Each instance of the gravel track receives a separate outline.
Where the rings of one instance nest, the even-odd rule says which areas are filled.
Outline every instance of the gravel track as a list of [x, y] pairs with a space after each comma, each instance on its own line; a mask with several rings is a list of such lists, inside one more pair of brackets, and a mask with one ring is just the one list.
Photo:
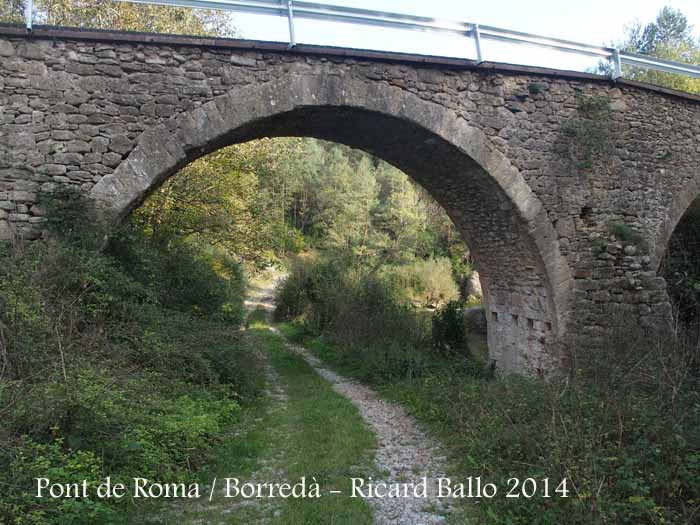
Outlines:
[[[335, 391], [348, 398], [356, 406], [364, 420], [377, 436], [378, 444], [375, 455], [375, 462], [379, 475], [371, 481], [381, 483], [413, 486], [426, 479], [427, 493], [416, 498], [410, 489], [407, 497], [393, 498], [368, 498], [369, 504], [374, 508], [376, 524], [420, 525], [442, 523], [451, 510], [448, 499], [437, 498], [436, 490], [437, 478], [447, 477], [446, 459], [438, 444], [419, 428], [417, 421], [400, 406], [382, 399], [371, 389], [355, 381], [346, 378], [323, 366], [322, 362], [303, 347], [287, 343], [287, 347], [300, 355], [325, 379], [331, 384]], [[261, 290], [251, 302], [256, 306], [261, 306], [271, 313], [274, 308], [274, 290], [278, 279], [265, 290]], [[272, 331], [282, 336], [276, 327], [271, 327]]]

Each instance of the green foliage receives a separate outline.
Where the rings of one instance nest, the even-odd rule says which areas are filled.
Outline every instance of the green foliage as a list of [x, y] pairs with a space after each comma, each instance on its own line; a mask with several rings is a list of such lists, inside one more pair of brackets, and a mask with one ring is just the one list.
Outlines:
[[250, 269], [258, 270], [270, 264], [278, 264], [287, 256], [311, 248], [354, 256], [356, 267], [411, 263], [414, 258], [449, 257], [456, 260], [468, 253], [447, 214], [422, 189], [411, 183], [406, 175], [385, 163], [356, 150], [315, 140], [287, 138], [255, 141], [222, 149], [191, 164], [156, 190], [134, 215], [132, 222], [157, 244], [192, 242], [217, 246]]
[[[441, 352], [459, 352], [463, 361], [459, 369], [474, 375], [486, 374], [481, 365], [468, 357], [465, 328], [461, 307], [455, 300], [433, 316], [429, 311], [413, 307], [406, 297], [406, 293], [396, 281], [386, 277], [394, 270], [390, 268], [378, 273], [357, 272], [351, 262], [336, 259], [298, 262], [280, 288], [276, 314], [278, 318], [295, 320], [305, 334], [321, 335], [323, 340], [318, 348], [326, 348], [326, 342], [338, 350], [331, 358], [350, 365], [356, 376], [373, 381], [387, 381], [410, 377], [420, 377], [434, 369], [435, 357], [434, 346]], [[451, 279], [449, 260], [443, 260], [441, 272]], [[431, 336], [431, 318], [434, 331]]]
[[416, 348], [401, 341], [388, 341], [382, 346], [357, 346], [349, 347], [342, 344], [342, 342], [332, 343], [329, 338], [321, 336], [315, 339], [305, 339], [306, 344], [320, 357], [327, 363], [340, 367], [344, 372], [370, 384], [384, 384], [409, 378], [423, 377], [435, 371], [436, 365], [434, 356], [427, 348], [423, 349]]
[[541, 84], [536, 82], [533, 82], [528, 84], [528, 90], [531, 95], [535, 95], [539, 94], [542, 90], [542, 86]]
[[0, 22], [5, 23], [19, 24], [23, 23], [24, 0], [7, 0], [0, 4]]
[[395, 340], [422, 347], [429, 338], [429, 328], [426, 316], [416, 311], [404, 298], [397, 288], [380, 275], [360, 272], [353, 267], [351, 259], [333, 259], [297, 264], [282, 284], [279, 291], [276, 315], [278, 319], [298, 319], [311, 333], [322, 333], [333, 340], [342, 341], [351, 346], [382, 346]]
[[[694, 64], [700, 63], [700, 40], [693, 38], [693, 27], [682, 12], [666, 5], [659, 12], [655, 20], [644, 25], [638, 22], [633, 23], [628, 29], [623, 39], [615, 45], [622, 50], [630, 52], [648, 55], [663, 59]], [[687, 76], [650, 70], [631, 66], [623, 66], [623, 76], [635, 80], [663, 86], [693, 93], [700, 93], [700, 80]], [[602, 63], [599, 67], [600, 72], [608, 72], [609, 66]]]
[[[110, 29], [156, 33], [230, 37], [237, 35], [229, 13], [213, 10], [200, 10], [152, 5], [137, 5], [109, 0], [34, 0], [34, 23], [40, 24], [87, 28], [92, 29]], [[24, 2], [20, 0], [10, 0], [9, 4], [0, 6], [0, 22], [23, 23]]]
[[52, 235], [59, 238], [69, 245], [78, 246], [85, 249], [97, 249], [103, 244], [106, 237], [106, 226], [95, 207], [94, 202], [87, 197], [80, 190], [69, 188], [61, 188], [49, 193], [41, 193], [39, 197], [39, 204], [44, 209], [46, 216], [43, 224], [46, 230]]
[[600, 237], [595, 237], [592, 242], [593, 248], [594, 246], [594, 251], [599, 252], [605, 251], [607, 247], [608, 243], [608, 239], [604, 236], [598, 236]]
[[132, 217], [132, 223], [156, 244], [162, 245], [190, 243], [215, 246], [242, 262], [256, 269], [276, 260], [276, 254], [285, 252], [283, 247], [288, 241], [287, 227], [280, 213], [284, 208], [276, 204], [276, 196], [267, 190], [265, 181], [271, 165], [277, 163], [276, 155], [291, 155], [296, 141], [280, 141], [276, 152], [270, 140], [254, 143], [222, 149], [189, 165], [154, 192]]
[[689, 44], [693, 43], [692, 28], [687, 19], [680, 11], [668, 6], [664, 6], [659, 12], [655, 21], [644, 26], [637, 24], [631, 30], [630, 43], [634, 49], [643, 54], [652, 54], [662, 46], [671, 43], [676, 44], [680, 44], [684, 43]]
[[644, 240], [640, 234], [636, 232], [626, 224], [622, 222], [613, 222], [608, 223], [608, 230], [611, 235], [615, 236], [618, 240], [635, 245], [641, 248], [646, 248]]
[[340, 148], [334, 148], [325, 153], [323, 161], [324, 169], [329, 169], [329, 182], [318, 188], [319, 211], [314, 221], [314, 227], [318, 230], [324, 232], [326, 246], [340, 250], [349, 250], [361, 260], [368, 256], [372, 240], [369, 236], [372, 232], [372, 210], [377, 204], [379, 188], [370, 168], [368, 157], [362, 158], [356, 171], [348, 158]]
[[[566, 381], [548, 383], [513, 377], [490, 382], [488, 372], [457, 353], [431, 355], [409, 348], [379, 353], [362, 348], [329, 343], [327, 337], [311, 341], [315, 353], [340, 371], [370, 383], [384, 395], [407, 406], [411, 414], [431, 426], [450, 445], [453, 479], [481, 476], [501, 488], [501, 497], [480, 500], [477, 506], [466, 500], [469, 510], [477, 513], [477, 523], [658, 524], [695, 522], [700, 490], [700, 403], [698, 377], [690, 374], [698, 362], [694, 347], [668, 341], [652, 341], [643, 334], [631, 331], [619, 322], [608, 345], [599, 352], [576, 356], [574, 377]], [[534, 478], [542, 491], [542, 479], [549, 478], [551, 497], [505, 498], [509, 478]], [[555, 488], [566, 478], [569, 498], [556, 497]], [[400, 365], [411, 371], [399, 374]]]
[[612, 222], [608, 224], [608, 229], [609, 233], [613, 235], [620, 240], [625, 241], [629, 241], [633, 238], [634, 233], [629, 226], [624, 223], [616, 222]]
[[449, 302], [437, 311], [434, 315], [432, 321], [432, 338], [434, 348], [443, 353], [455, 352], [468, 357], [470, 352], [467, 343], [467, 330], [462, 303], [454, 300]]
[[[491, 372], [469, 355], [460, 303], [450, 303], [433, 315], [431, 346], [425, 313], [407, 307], [398, 286], [380, 273], [358, 272], [351, 263], [337, 260], [308, 262], [290, 275], [282, 289], [281, 303], [302, 327], [284, 326], [287, 336], [308, 341], [315, 353], [337, 369], [369, 383], [389, 397], [408, 405], [410, 412], [432, 426], [451, 444], [457, 477], [483, 476], [507, 490], [509, 478], [549, 480], [551, 493], [566, 478], [569, 498], [497, 498], [481, 501], [476, 511], [482, 521], [514, 524], [545, 523], [591, 524], [595, 523], [650, 524], [694, 522], [696, 502], [700, 500], [700, 426], [698, 356], [694, 346], [675, 341], [656, 341], [618, 322], [605, 349], [573, 356], [573, 375], [565, 381], [542, 382], [512, 377], [490, 382]], [[412, 337], [409, 322], [423, 327], [422, 337]], [[610, 232], [630, 240], [624, 227]], [[373, 322], [383, 329], [377, 335]]]
[[191, 243], [174, 243], [170, 246], [154, 245], [136, 230], [131, 229], [123, 232], [119, 237], [112, 240], [108, 252], [126, 267], [133, 279], [148, 289], [154, 291], [159, 303], [164, 307], [196, 315], [200, 317], [225, 321], [238, 325], [242, 322], [244, 314], [243, 302], [245, 282], [241, 268], [225, 252]]
[[[8, 467], [13, 474], [12, 484], [9, 484], [0, 504], [0, 517], [16, 516], [16, 520], [9, 523], [40, 525], [47, 523], [83, 524], [96, 523], [107, 523], [116, 517], [116, 511], [104, 501], [94, 498], [36, 498], [36, 478], [48, 478], [52, 483], [73, 484], [86, 480], [88, 489], [93, 493], [97, 484], [102, 480], [101, 472], [102, 462], [92, 451], [77, 451], [66, 448], [63, 437], [56, 437], [47, 443], [38, 443], [24, 436], [12, 449]], [[57, 434], [59, 428], [53, 428]]]
[[578, 116], [570, 119], [563, 123], [561, 127], [562, 132], [569, 142], [572, 160], [576, 160], [578, 168], [590, 171], [597, 156], [606, 153], [610, 146], [610, 134], [609, 123], [611, 110], [609, 105], [609, 101], [606, 97], [594, 95], [585, 96], [578, 92], [577, 97], [578, 106], [577, 108]]
[[[125, 233], [112, 247], [112, 254], [100, 254], [88, 248], [96, 238], [89, 229], [84, 240], [78, 229], [80, 214], [62, 199], [49, 203], [48, 223], [54, 238], [3, 252], [0, 262], [0, 416], [4, 422], [0, 429], [0, 486], [4, 495], [0, 504], [0, 522], [11, 524], [86, 523], [110, 522], [124, 501], [85, 499], [39, 499], [32, 497], [33, 478], [38, 476], [68, 483], [87, 479], [91, 485], [109, 474], [116, 481], [127, 481], [136, 474], [165, 482], [181, 480], [207, 460], [227, 428], [235, 424], [241, 405], [258, 396], [263, 387], [263, 375], [257, 358], [238, 329], [242, 314], [243, 279], [238, 265], [214, 251], [196, 250], [194, 245], [151, 246], [143, 235]], [[72, 202], [79, 210], [82, 202], [75, 198]]]
[[277, 291], [275, 318], [280, 319], [301, 319], [308, 325], [312, 325], [315, 330], [323, 330], [328, 317], [323, 309], [327, 305], [321, 301], [330, 300], [324, 293], [333, 289], [334, 283], [339, 283], [342, 278], [342, 271], [340, 265], [330, 262], [306, 261], [302, 259], [294, 259], [289, 274]]
[[417, 304], [433, 306], [456, 300], [459, 296], [459, 291], [453, 277], [453, 266], [451, 261], [444, 257], [439, 258], [419, 259], [410, 263], [399, 266], [388, 266], [383, 273], [395, 289], [400, 291], [410, 300]]
[[303, 252], [307, 247], [306, 239], [300, 231], [295, 229], [287, 229], [279, 236], [281, 252], [297, 255]]

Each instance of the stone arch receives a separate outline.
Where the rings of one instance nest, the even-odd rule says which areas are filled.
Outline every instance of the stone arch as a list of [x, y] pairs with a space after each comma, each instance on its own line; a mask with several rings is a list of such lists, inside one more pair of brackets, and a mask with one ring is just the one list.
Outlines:
[[660, 223], [655, 233], [653, 258], [651, 266], [655, 271], [658, 271], [669, 244], [672, 235], [679, 223], [690, 207], [693, 202], [700, 197], [700, 175], [691, 180], [678, 191], [674, 197], [669, 208], [668, 219]]
[[232, 90], [187, 113], [182, 113], [143, 132], [129, 156], [110, 174], [97, 183], [90, 193], [115, 221], [121, 220], [164, 180], [190, 162], [221, 147], [267, 136], [309, 136], [341, 143], [370, 152], [400, 168], [429, 191], [446, 210], [472, 248], [481, 276], [487, 308], [490, 353], [500, 371], [537, 374], [558, 366], [560, 342], [566, 330], [571, 307], [572, 281], [566, 259], [560, 254], [557, 236], [542, 204], [516, 168], [489, 141], [486, 135], [452, 110], [391, 85], [343, 76], [292, 75], [283, 79]]
[[688, 180], [682, 187], [677, 189], [666, 212], [667, 218], [660, 223], [654, 233], [652, 259], [649, 267], [656, 273], [656, 299], [660, 304], [656, 306], [659, 319], [655, 328], [659, 327], [663, 330], [674, 332], [679, 329], [683, 330], [690, 327], [684, 324], [682, 309], [676, 310], [672, 301], [679, 299], [674, 296], [667, 280], [668, 276], [662, 265], [666, 256], [673, 248], [673, 239], [676, 232], [693, 206], [697, 207], [700, 202], [700, 175]]

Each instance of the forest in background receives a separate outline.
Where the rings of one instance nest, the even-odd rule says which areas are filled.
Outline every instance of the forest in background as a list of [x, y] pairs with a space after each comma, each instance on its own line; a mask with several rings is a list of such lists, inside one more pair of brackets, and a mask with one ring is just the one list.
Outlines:
[[253, 273], [270, 265], [293, 266], [295, 260], [320, 256], [344, 261], [359, 271], [369, 274], [390, 273], [411, 282], [416, 303], [436, 305], [459, 297], [457, 285], [464, 284], [472, 271], [469, 252], [445, 211], [423, 190], [397, 169], [360, 151], [336, 144], [310, 139], [282, 138], [261, 140], [222, 149], [193, 163], [155, 192], [134, 215], [131, 223], [157, 245], [184, 243], [213, 246], [226, 252]]

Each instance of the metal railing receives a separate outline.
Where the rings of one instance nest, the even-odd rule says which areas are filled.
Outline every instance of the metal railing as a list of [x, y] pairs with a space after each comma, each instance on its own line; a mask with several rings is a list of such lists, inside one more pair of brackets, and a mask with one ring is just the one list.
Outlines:
[[[481, 40], [489, 40], [529, 46], [606, 60], [611, 64], [611, 79], [622, 77], [622, 66], [626, 65], [692, 77], [700, 79], [700, 67], [690, 64], [665, 60], [649, 56], [621, 51], [615, 48], [591, 45], [577, 42], [466, 22], [443, 20], [419, 16], [315, 3], [298, 0], [116, 0], [125, 2], [193, 8], [212, 9], [278, 16], [288, 19], [290, 48], [296, 46], [295, 18], [317, 20], [383, 27], [387, 28], [439, 33], [462, 36], [473, 40], [477, 64], [485, 61]], [[26, 0], [25, 11], [27, 31], [32, 29], [32, 0]]]

